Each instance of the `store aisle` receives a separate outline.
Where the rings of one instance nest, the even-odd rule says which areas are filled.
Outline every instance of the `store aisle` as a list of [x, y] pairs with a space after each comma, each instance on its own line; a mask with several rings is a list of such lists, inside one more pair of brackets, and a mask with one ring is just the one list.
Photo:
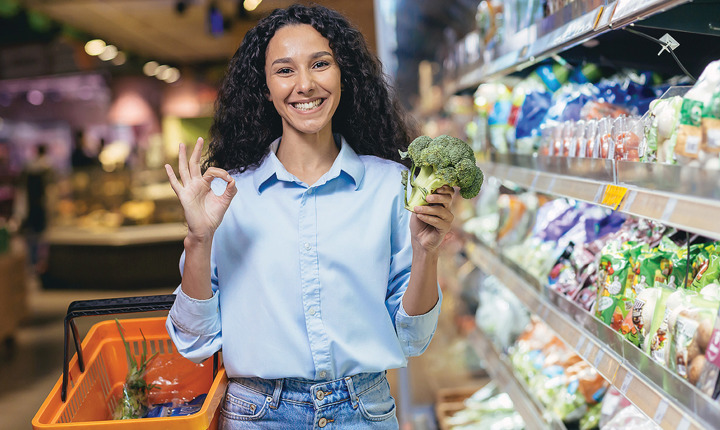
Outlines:
[[[63, 320], [68, 306], [72, 301], [138, 295], [165, 294], [172, 292], [173, 286], [151, 290], [110, 291], [68, 290], [49, 291], [41, 289], [36, 281], [30, 281], [28, 287], [28, 313], [21, 327], [16, 333], [14, 347], [10, 349], [4, 344], [0, 350], [0, 430], [31, 429], [31, 420], [42, 404], [61, 374], [63, 347]], [[101, 319], [88, 317], [77, 320], [79, 333], [83, 338], [89, 328]], [[150, 314], [143, 314], [139, 316], [154, 316]]]

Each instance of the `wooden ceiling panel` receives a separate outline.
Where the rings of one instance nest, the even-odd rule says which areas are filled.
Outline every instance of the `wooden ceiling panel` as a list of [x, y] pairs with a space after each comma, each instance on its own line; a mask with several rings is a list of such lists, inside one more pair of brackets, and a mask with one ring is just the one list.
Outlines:
[[[176, 11], [177, 0], [25, 0], [23, 5], [48, 15], [55, 20], [116, 45], [119, 49], [157, 61], [184, 64], [211, 61], [223, 61], [232, 56], [244, 35], [259, 19], [274, 9], [292, 4], [293, 0], [264, 0], [257, 9], [242, 20], [237, 18], [238, 0], [221, 0], [215, 2], [231, 24], [223, 35], [216, 37], [210, 34], [206, 24], [207, 10], [210, 0], [185, 0], [187, 7], [182, 15]], [[372, 0], [328, 0], [317, 2], [343, 12], [364, 33], [371, 47], [375, 47], [375, 32]]]

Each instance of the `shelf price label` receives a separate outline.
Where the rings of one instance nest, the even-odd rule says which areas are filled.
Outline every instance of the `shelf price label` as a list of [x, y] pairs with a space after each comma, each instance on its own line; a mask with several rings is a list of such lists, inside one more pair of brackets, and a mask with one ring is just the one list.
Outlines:
[[614, 211], [616, 210], [622, 201], [628, 190], [624, 187], [610, 184], [608, 184], [605, 189], [601, 202], [601, 204], [612, 207]]

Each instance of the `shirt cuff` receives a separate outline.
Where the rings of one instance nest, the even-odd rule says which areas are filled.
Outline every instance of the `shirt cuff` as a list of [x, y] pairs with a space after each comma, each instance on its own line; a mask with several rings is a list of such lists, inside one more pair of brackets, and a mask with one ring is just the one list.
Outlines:
[[201, 300], [192, 298], [183, 292], [181, 288], [178, 288], [175, 301], [169, 313], [171, 319], [176, 328], [183, 332], [197, 336], [212, 335], [220, 331], [220, 316], [219, 299], [217, 291], [214, 291], [212, 297], [205, 300]]
[[421, 354], [428, 346], [436, 329], [442, 300], [442, 296], [440, 294], [434, 307], [425, 314], [413, 316], [408, 315], [404, 308], [401, 299], [399, 308], [395, 318], [397, 334], [406, 356], [416, 356]]

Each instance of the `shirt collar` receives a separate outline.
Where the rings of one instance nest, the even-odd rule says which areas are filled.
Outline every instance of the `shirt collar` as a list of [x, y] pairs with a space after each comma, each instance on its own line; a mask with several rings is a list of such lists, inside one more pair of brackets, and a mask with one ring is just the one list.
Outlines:
[[[359, 189], [365, 170], [363, 162], [343, 137], [338, 134], [334, 134], [336, 141], [339, 139], [341, 143], [340, 151], [330, 170], [319, 179], [316, 185], [321, 185], [329, 180], [339, 176], [343, 172], [348, 175], [355, 185], [355, 190]], [[253, 181], [256, 191], [260, 194], [272, 178], [278, 181], [299, 182], [298, 179], [288, 172], [279, 160], [276, 155], [277, 150], [279, 146], [281, 137], [270, 143], [269, 152], [265, 157], [258, 168], [253, 172]]]

